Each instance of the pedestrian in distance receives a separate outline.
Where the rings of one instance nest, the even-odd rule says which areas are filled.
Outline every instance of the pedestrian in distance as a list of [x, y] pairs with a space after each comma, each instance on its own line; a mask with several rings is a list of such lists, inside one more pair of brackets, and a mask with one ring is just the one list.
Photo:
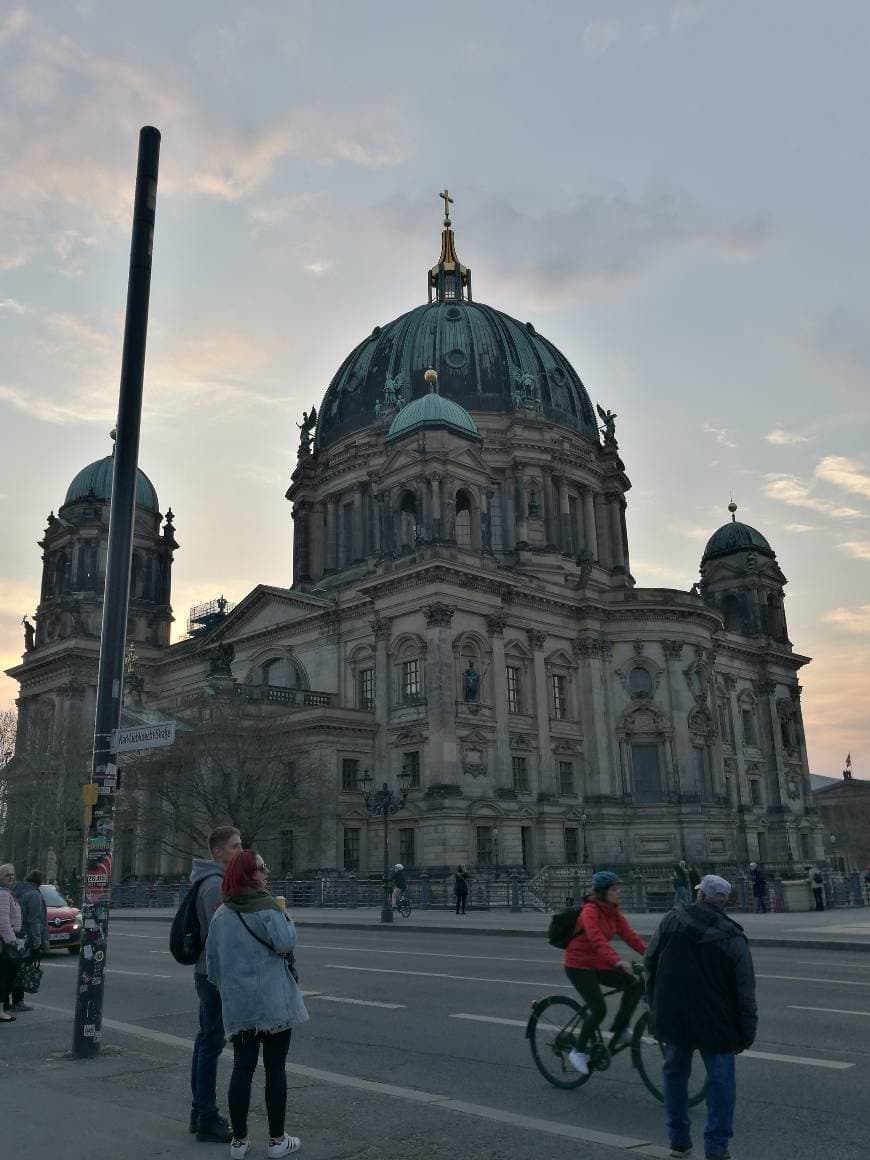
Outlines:
[[690, 897], [689, 901], [693, 901], [696, 895], [697, 889], [700, 883], [701, 877], [694, 864], [689, 863], [688, 869], [690, 892]]
[[665, 1045], [663, 1071], [666, 1116], [672, 1157], [685, 1157], [692, 1152], [691, 1129], [688, 1106], [688, 1084], [694, 1051], [699, 1051], [708, 1075], [707, 1120], [704, 1135], [706, 1160], [730, 1160], [729, 1143], [732, 1136], [736, 1095], [735, 1056], [750, 1047], [755, 1038], [757, 1022], [754, 968], [744, 929], [723, 912], [731, 893], [731, 884], [717, 875], [706, 875], [700, 882], [696, 902], [665, 915], [646, 951], [647, 993], [653, 1035]]
[[262, 1045], [265, 1076], [265, 1100], [269, 1126], [268, 1158], [280, 1158], [300, 1150], [300, 1139], [285, 1132], [287, 1089], [285, 1066], [293, 1027], [309, 1020], [290, 956], [297, 939], [294, 925], [281, 903], [267, 890], [268, 871], [261, 857], [251, 848], [236, 853], [226, 870], [222, 886], [223, 903], [212, 921], [206, 948], [209, 981], [220, 991], [225, 1029], [233, 1045], [234, 1064], [228, 1092], [229, 1113], [232, 1125], [231, 1160], [243, 1160], [249, 1151], [248, 1122], [252, 1081]]
[[469, 876], [465, 866], [460, 864], [457, 869], [454, 879], [454, 894], [455, 898], [456, 914], [466, 915], [466, 905], [469, 892]]
[[691, 900], [689, 871], [685, 860], [680, 860], [674, 869], [672, 876], [672, 884], [674, 892], [673, 905], [675, 907], [689, 903]]
[[407, 879], [404, 870], [404, 866], [400, 863], [396, 863], [391, 877], [392, 889], [391, 896], [392, 908], [395, 910], [398, 900], [407, 888]]
[[18, 932], [21, 926], [22, 918], [19, 904], [13, 893], [13, 886], [15, 879], [15, 867], [11, 864], [1, 864], [0, 869], [0, 1004], [2, 1008], [0, 1015], [0, 1024], [10, 1023], [16, 1021], [16, 1016], [9, 1013], [13, 983], [18, 971], [20, 960], [18, 944]]
[[749, 862], [750, 879], [754, 903], [755, 913], [767, 913], [767, 883], [762, 869], [755, 861]]
[[807, 880], [812, 892], [816, 911], [824, 911], [825, 907], [824, 898], [824, 878], [820, 869], [816, 866], [809, 865], [805, 867], [807, 874]]
[[208, 839], [210, 858], [194, 858], [190, 878], [191, 888], [197, 890], [196, 909], [202, 952], [194, 966], [194, 983], [199, 1002], [199, 1030], [195, 1039], [191, 1069], [192, 1100], [190, 1118], [190, 1130], [200, 1142], [230, 1143], [232, 1136], [230, 1125], [218, 1112], [216, 1090], [218, 1060], [225, 1045], [225, 1034], [222, 1019], [221, 994], [207, 977], [206, 947], [211, 922], [221, 902], [221, 884], [228, 864], [241, 847], [241, 834], [236, 827], [225, 825], [214, 828]]
[[[38, 869], [29, 871], [24, 881], [15, 883], [13, 891], [21, 910], [22, 933], [25, 943], [22, 961], [31, 962], [38, 966], [43, 952], [48, 946], [47, 906], [39, 887], [43, 884], [44, 876]], [[9, 1010], [14, 1013], [25, 1013], [34, 1009], [24, 1002], [24, 990], [13, 987]]]

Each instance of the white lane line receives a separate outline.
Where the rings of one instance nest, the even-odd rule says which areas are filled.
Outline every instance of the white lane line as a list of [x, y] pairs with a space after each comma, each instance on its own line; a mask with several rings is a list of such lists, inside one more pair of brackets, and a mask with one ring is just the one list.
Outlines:
[[821, 1012], [842, 1014], [847, 1015], [870, 1016], [870, 1011], [861, 1011], [809, 1006], [795, 1005], [788, 1005], [790, 1009]]
[[493, 983], [534, 987], [538, 989], [544, 988], [573, 990], [572, 985], [549, 982], [519, 980], [488, 977], [478, 977], [450, 974], [442, 972], [433, 972], [380, 968], [363, 967], [355, 965], [325, 963], [325, 968], [370, 973], [384, 973], [388, 974], [432, 978], [439, 978], [487, 983]]
[[827, 985], [833, 984], [838, 985], [861, 986], [870, 987], [870, 981], [863, 981], [847, 980], [827, 978], [817, 978], [794, 976], [787, 976], [775, 974], [765, 974], [757, 973], [756, 978], [786, 981], [796, 981], [822, 984]]
[[153, 973], [127, 970], [116, 968], [109, 966], [107, 969], [107, 973], [115, 975], [122, 975], [164, 979], [172, 979], [174, 976], [163, 974], [157, 974]]
[[[447, 1112], [458, 1113], [489, 1122], [511, 1125], [520, 1129], [583, 1142], [596, 1143], [625, 1151], [652, 1148], [651, 1141], [576, 1126], [571, 1124], [515, 1113], [501, 1108], [455, 1099], [439, 1094], [361, 1078], [287, 1062], [286, 1070], [289, 1074], [335, 1086], [406, 1101], [413, 1104], [421, 1104]], [[102, 1023], [103, 1028], [114, 1030], [187, 1051], [191, 1050], [194, 1041], [151, 1029], [103, 1018]], [[58, 1012], [70, 1018], [73, 1014], [72, 1009], [37, 1003], [39, 1009]], [[663, 1154], [656, 1150], [652, 1155]]]
[[[752, 1050], [747, 1050], [737, 1057], [743, 1059], [756, 1059], [800, 1065], [813, 1066], [834, 1070], [845, 1070], [854, 1067], [853, 1063], [764, 1052]], [[470, 1013], [449, 1014], [449, 1018], [477, 1022], [525, 1028], [527, 1021], [499, 1017], [478, 1015]], [[544, 1025], [550, 1030], [554, 1029], [552, 1025]]]
[[346, 947], [321, 944], [314, 944], [300, 940], [300, 949], [319, 949], [350, 953], [362, 952], [407, 957], [423, 957], [429, 959], [437, 958], [441, 959], [478, 960], [492, 963], [493, 961], [514, 963], [513, 962], [552, 966], [559, 960], [556, 956], [545, 959], [537, 958], [509, 957], [490, 955], [467, 954], [436, 952], [417, 952], [400, 949], [389, 949], [370, 947]]
[[[405, 1004], [394, 1003], [360, 999], [347, 997], [315, 993], [317, 997], [324, 1001], [353, 1005], [389, 1009], [394, 1010], [407, 1008]], [[307, 997], [312, 997], [312, 993], [308, 993]]]

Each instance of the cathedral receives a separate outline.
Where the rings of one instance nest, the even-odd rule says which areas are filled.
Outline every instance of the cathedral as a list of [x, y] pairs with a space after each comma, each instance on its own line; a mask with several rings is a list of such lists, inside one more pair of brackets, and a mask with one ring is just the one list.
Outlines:
[[[437, 874], [450, 866], [518, 868], [533, 876], [567, 867], [613, 865], [649, 871], [683, 858], [724, 871], [752, 860], [787, 866], [822, 854], [811, 796], [797, 672], [809, 659], [793, 651], [784, 610], [785, 577], [765, 535], [736, 519], [736, 506], [705, 546], [698, 581], [681, 590], [638, 587], [632, 575], [625, 515], [630, 483], [616, 439], [616, 414], [593, 405], [573, 365], [539, 330], [473, 298], [471, 270], [459, 260], [446, 192], [440, 257], [426, 275], [427, 301], [372, 331], [343, 359], [319, 406], [303, 417], [297, 461], [286, 493], [292, 520], [292, 578], [287, 588], [259, 585], [234, 606], [221, 599], [191, 618], [187, 638], [170, 644], [174, 521], [143, 472], [139, 475], [128, 635], [137, 659], [128, 683], [127, 721], [209, 722], [215, 706], [245, 706], [280, 743], [287, 774], [316, 789], [317, 811], [276, 810], [256, 839], [280, 873], [377, 871], [383, 858], [383, 819], [370, 815], [362, 791], [367, 779], [409, 792], [390, 822], [390, 859]], [[111, 455], [79, 471], [42, 537], [43, 581], [34, 623], [26, 620], [23, 662], [8, 673], [20, 683], [16, 776], [30, 793], [10, 794], [4, 853], [24, 865], [61, 857], [68, 823], [45, 823], [41, 778], [86, 780], [94, 704], [112, 472]], [[173, 875], [184, 867], [183, 844], [162, 840], [178, 823], [177, 811], [130, 809], [117, 846], [115, 875]]]

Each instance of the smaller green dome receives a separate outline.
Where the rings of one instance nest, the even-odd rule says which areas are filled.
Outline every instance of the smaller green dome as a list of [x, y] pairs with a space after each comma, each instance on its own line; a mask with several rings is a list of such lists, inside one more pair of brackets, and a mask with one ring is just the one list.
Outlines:
[[[111, 499], [113, 471], [113, 456], [109, 455], [84, 467], [73, 479], [67, 490], [64, 504], [91, 497], [101, 500]], [[159, 506], [156, 490], [144, 472], [137, 470], [136, 506], [159, 514]]]
[[733, 520], [718, 529], [708, 541], [702, 559], [705, 560], [743, 550], [754, 550], [774, 558], [775, 553], [764, 536], [751, 526]]
[[424, 428], [446, 428], [478, 443], [483, 442], [471, 416], [461, 405], [433, 391], [414, 400], [402, 408], [393, 420], [385, 440], [389, 443]]

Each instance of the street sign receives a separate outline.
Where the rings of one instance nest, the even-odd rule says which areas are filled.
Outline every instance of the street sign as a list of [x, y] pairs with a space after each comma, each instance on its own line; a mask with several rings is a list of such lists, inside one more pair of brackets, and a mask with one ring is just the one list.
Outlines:
[[176, 722], [172, 721], [162, 724], [121, 729], [117, 732], [117, 752], [127, 752], [144, 750], [171, 745], [175, 739]]

